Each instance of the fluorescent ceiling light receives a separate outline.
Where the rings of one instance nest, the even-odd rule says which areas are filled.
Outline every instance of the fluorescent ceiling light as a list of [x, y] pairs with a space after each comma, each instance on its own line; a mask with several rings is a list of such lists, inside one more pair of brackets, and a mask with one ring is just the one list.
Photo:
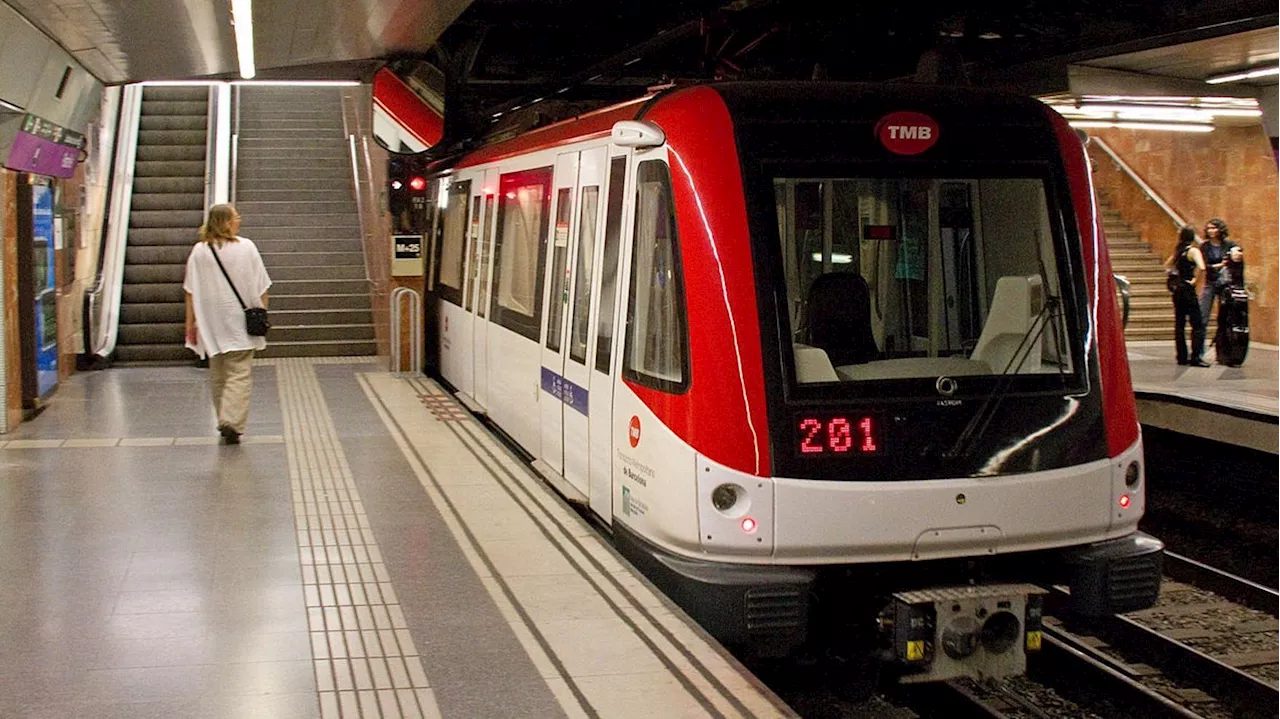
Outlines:
[[1209, 84], [1218, 84], [1273, 75], [1280, 75], [1280, 66], [1272, 66], [1253, 70], [1207, 78], [1205, 82]]
[[309, 86], [313, 87], [324, 86], [359, 86], [363, 84], [358, 81], [338, 80], [241, 80], [230, 83], [239, 86]]
[[137, 83], [146, 86], [208, 86], [222, 84], [222, 81], [180, 80], [159, 80], [155, 81], [144, 81]]
[[231, 0], [239, 67], [241, 77], [245, 79], [252, 79], [256, 74], [254, 59], [252, 8], [252, 0]]
[[1102, 128], [1148, 130], [1189, 132], [1204, 133], [1213, 131], [1213, 125], [1182, 123], [1169, 123], [1126, 121], [1072, 120], [1068, 122], [1072, 127], [1083, 128]]

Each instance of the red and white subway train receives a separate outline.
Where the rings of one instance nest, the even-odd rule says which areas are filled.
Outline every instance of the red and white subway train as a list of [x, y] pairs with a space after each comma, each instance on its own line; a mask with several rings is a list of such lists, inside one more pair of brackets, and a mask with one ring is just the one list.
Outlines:
[[1108, 613], [1150, 606], [1158, 593], [1163, 546], [1136, 530], [1145, 505], [1142, 445], [1111, 276], [1082, 140], [1056, 113], [1031, 99], [953, 88], [804, 82], [680, 85], [479, 148], [431, 168], [435, 191], [429, 285], [440, 373], [457, 394], [520, 445], [554, 486], [609, 525], [619, 550], [720, 641], [747, 654], [782, 655], [837, 641], [882, 648], [912, 681], [1019, 673], [1039, 643], [1043, 587], [1068, 584], [1077, 612]]

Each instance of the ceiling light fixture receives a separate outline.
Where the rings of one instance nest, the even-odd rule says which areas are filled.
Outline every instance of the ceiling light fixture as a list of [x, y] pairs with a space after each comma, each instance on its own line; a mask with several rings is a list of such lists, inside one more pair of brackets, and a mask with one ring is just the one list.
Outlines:
[[232, 8], [232, 17], [235, 33], [240, 74], [243, 79], [252, 79], [256, 74], [254, 59], [252, 8], [252, 0], [231, 0]]
[[1280, 74], [1280, 65], [1278, 65], [1241, 72], [1207, 78], [1205, 82], [1209, 84], [1218, 84]]
[[241, 80], [231, 82], [232, 85], [241, 86], [296, 86], [319, 87], [352, 87], [361, 85], [360, 81], [346, 80]]
[[1203, 133], [1210, 132], [1214, 129], [1212, 125], [1184, 123], [1167, 123], [1128, 121], [1071, 120], [1068, 124], [1074, 127], [1087, 129], [1094, 128], [1129, 129], [1141, 130], [1174, 131]]

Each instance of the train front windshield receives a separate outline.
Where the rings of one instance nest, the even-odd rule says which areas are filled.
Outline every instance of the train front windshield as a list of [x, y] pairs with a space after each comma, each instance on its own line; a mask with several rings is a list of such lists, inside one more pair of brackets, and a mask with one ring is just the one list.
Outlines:
[[948, 395], [963, 387], [991, 391], [993, 377], [1006, 378], [1009, 391], [1062, 388], [1075, 384], [1077, 358], [1073, 358], [1069, 302], [1064, 300], [1059, 240], [1055, 237], [1045, 179], [1033, 177], [917, 177], [801, 176], [773, 176], [786, 312], [791, 334], [796, 389], [858, 385], [858, 396]]

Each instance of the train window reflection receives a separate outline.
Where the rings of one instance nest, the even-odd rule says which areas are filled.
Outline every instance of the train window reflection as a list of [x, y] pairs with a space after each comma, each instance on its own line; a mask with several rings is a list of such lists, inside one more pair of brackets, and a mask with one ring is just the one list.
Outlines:
[[548, 219], [550, 215], [552, 168], [547, 167], [503, 175], [500, 179], [497, 238], [495, 246], [494, 290], [491, 302], [491, 320], [537, 342], [541, 320], [542, 270], [545, 261]]
[[442, 213], [443, 228], [440, 264], [438, 270], [438, 284], [441, 297], [457, 305], [462, 305], [463, 265], [467, 225], [468, 199], [470, 192], [470, 181], [451, 183], [448, 188], [447, 204]]
[[546, 347], [553, 352], [559, 352], [561, 348], [562, 328], [562, 320], [568, 300], [566, 274], [570, 232], [570, 224], [572, 217], [572, 188], [563, 188], [558, 191], [556, 205], [556, 219], [552, 244], [551, 282]]
[[630, 303], [628, 313], [624, 376], [633, 381], [665, 391], [676, 392], [687, 388], [687, 368], [683, 282], [679, 261], [669, 171], [665, 163], [646, 160], [638, 165], [635, 196], [635, 230], [632, 255]]
[[590, 292], [596, 241], [599, 191], [599, 186], [583, 187], [579, 223], [577, 258], [575, 273], [570, 355], [573, 360], [581, 364], [585, 364], [589, 324]]
[[1055, 248], [1043, 180], [1032, 178], [864, 178], [850, 179], [797, 177], [773, 179], [797, 382], [803, 383], [905, 379], [965, 375], [1073, 373]]
[[617, 291], [617, 274], [623, 207], [625, 196], [626, 157], [621, 156], [610, 159], [609, 183], [601, 276], [601, 289], [598, 319], [597, 345], [595, 362], [596, 370], [609, 375], [611, 369], [611, 354], [614, 334], [613, 330]]

